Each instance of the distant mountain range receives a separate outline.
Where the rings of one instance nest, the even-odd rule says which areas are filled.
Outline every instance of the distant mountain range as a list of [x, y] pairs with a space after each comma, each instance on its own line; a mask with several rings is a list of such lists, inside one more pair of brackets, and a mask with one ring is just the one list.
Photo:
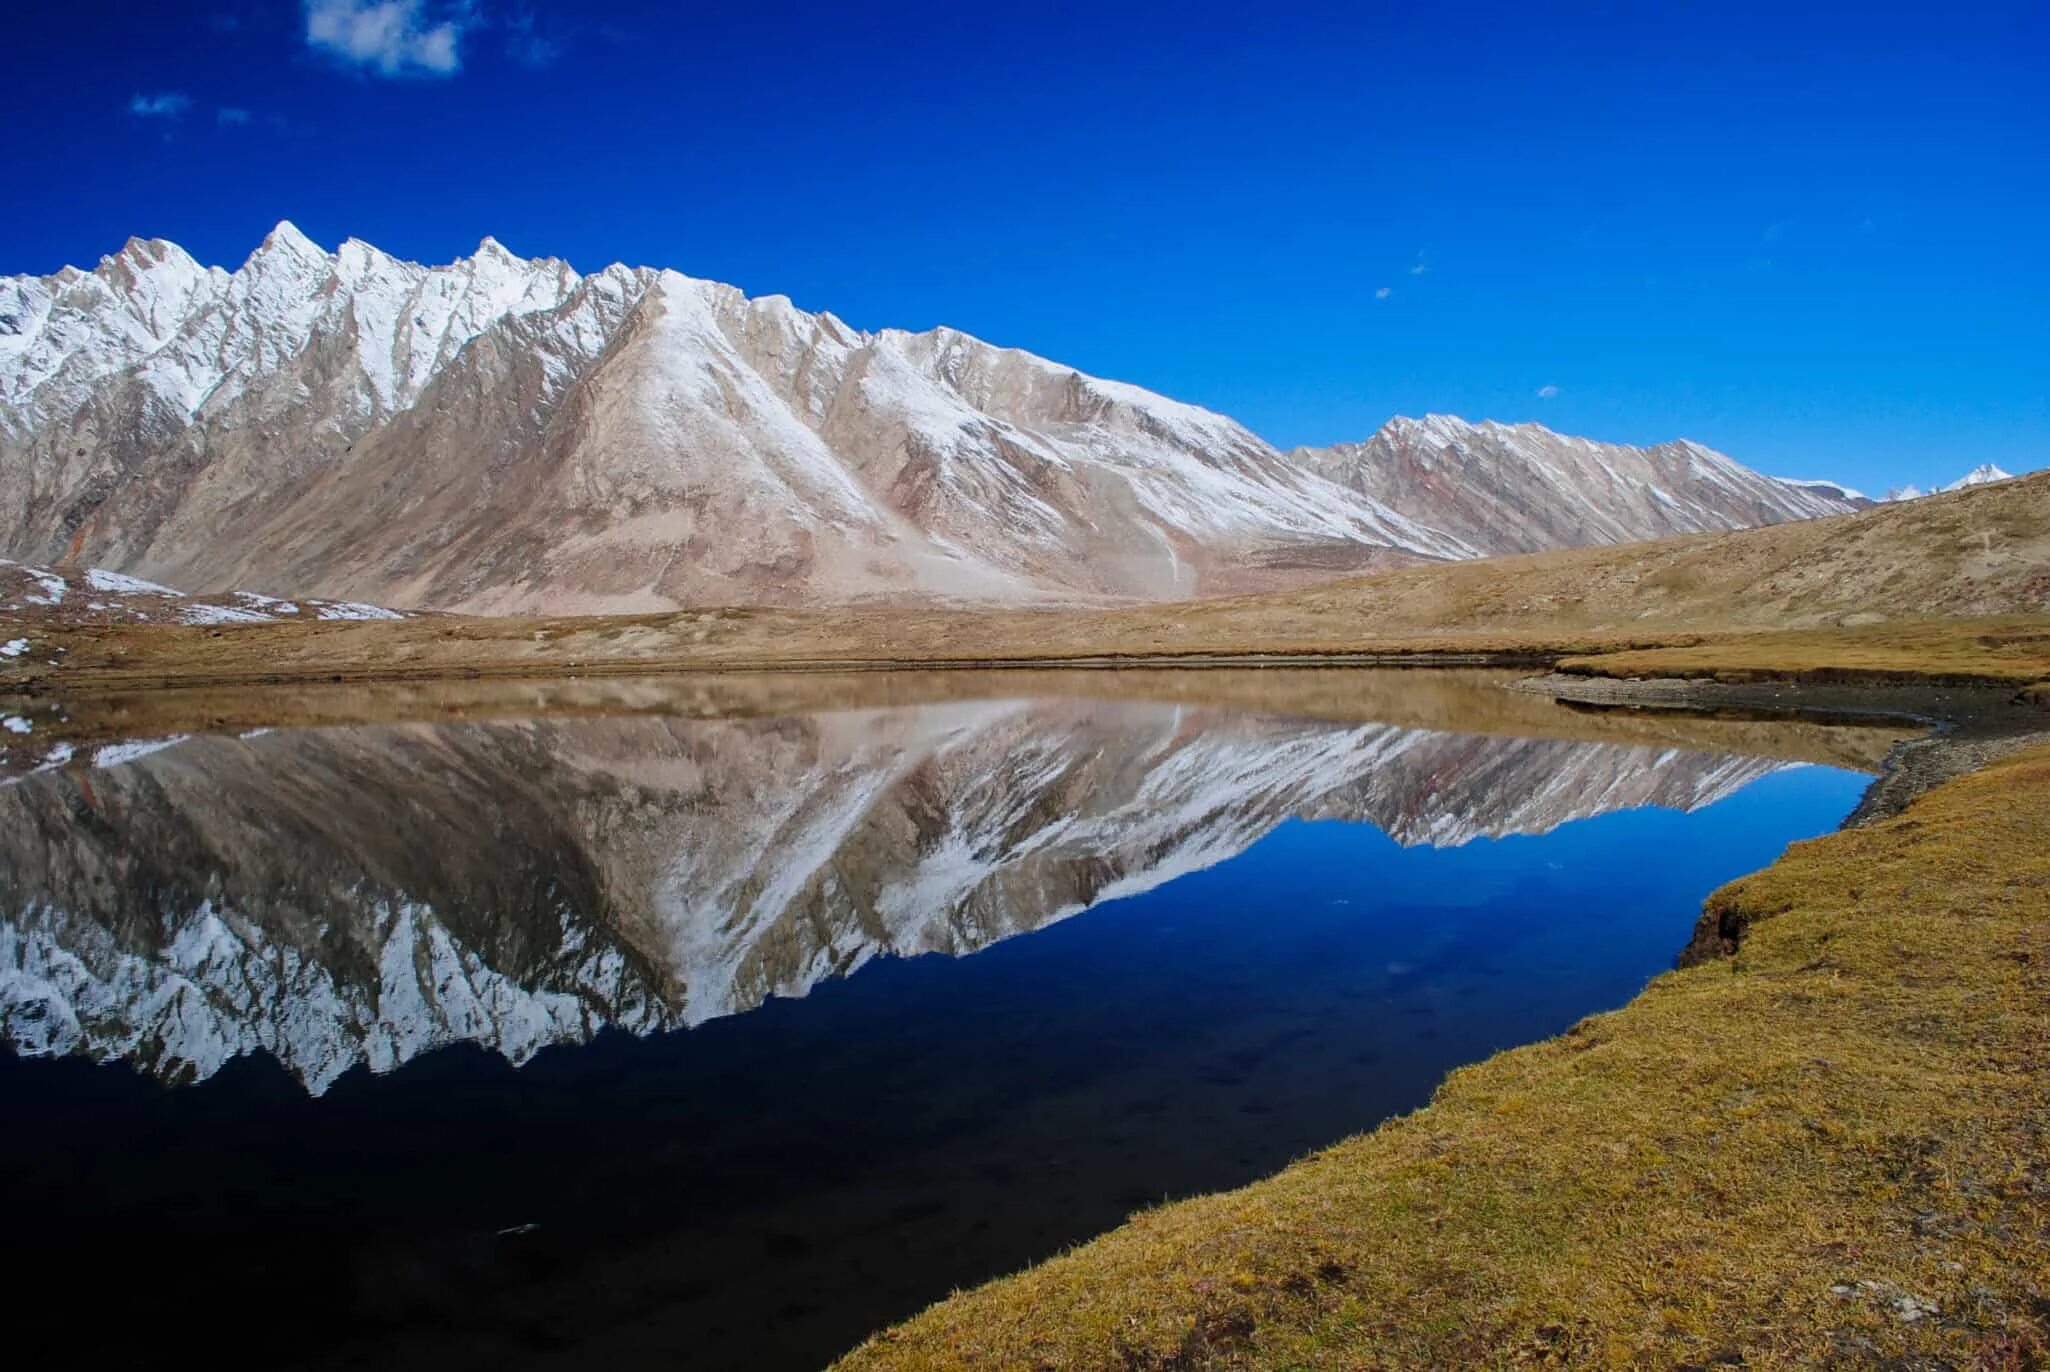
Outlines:
[[1925, 490], [1912, 484], [1890, 490], [1885, 497], [1886, 502], [1920, 498], [1924, 495], [1956, 491], [1974, 486], [2013, 479], [2013, 475], [1990, 463], [1981, 463], [1957, 480]]
[[671, 272], [615, 266], [584, 276], [557, 259], [523, 260], [488, 238], [471, 257], [437, 268], [397, 260], [356, 239], [329, 253], [282, 223], [237, 271], [202, 266], [173, 243], [136, 239], [92, 270], [0, 279], [0, 552], [40, 565], [101, 567], [204, 593], [243, 590], [467, 610], [652, 610], [684, 603], [814, 603], [879, 598], [1027, 603], [1156, 600], [1285, 586], [1408, 564], [1745, 526], [1847, 512], [1870, 503], [1840, 485], [1769, 478], [1690, 441], [1637, 448], [1561, 436], [1539, 426], [1397, 418], [1364, 443], [1283, 453], [1226, 417], [950, 330], [861, 332], [826, 314]]

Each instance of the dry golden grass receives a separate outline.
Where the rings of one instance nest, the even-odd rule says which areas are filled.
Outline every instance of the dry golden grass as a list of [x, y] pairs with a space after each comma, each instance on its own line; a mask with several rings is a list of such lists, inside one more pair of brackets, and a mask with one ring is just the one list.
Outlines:
[[2050, 1353], [2050, 754], [2040, 749], [1939, 788], [1892, 821], [1796, 845], [1778, 864], [1715, 895], [1713, 912], [1740, 911], [1749, 931], [1736, 957], [1663, 976], [1627, 1008], [1453, 1074], [1427, 1109], [1314, 1155], [1247, 1189], [1144, 1212], [1118, 1231], [1016, 1276], [953, 1298], [847, 1356], [843, 1369], [1647, 1367], [1881, 1365], [2029, 1368]]
[[1925, 620], [1849, 629], [1775, 631], [1704, 636], [1693, 644], [1566, 658], [1559, 663], [1559, 671], [1619, 677], [1681, 677], [1736, 682], [1770, 679], [1867, 682], [1891, 680], [2022, 686], [2050, 680], [2050, 621], [2017, 618], [1989, 620]]

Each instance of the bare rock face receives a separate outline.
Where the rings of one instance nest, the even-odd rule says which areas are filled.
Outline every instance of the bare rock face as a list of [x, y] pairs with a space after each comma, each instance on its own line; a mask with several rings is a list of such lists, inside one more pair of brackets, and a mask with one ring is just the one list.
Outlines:
[[1687, 533], [1718, 531], [1846, 513], [1873, 503], [1847, 488], [1823, 481], [1792, 481], [1764, 476], [1703, 445], [1683, 440], [1641, 448], [1561, 435], [1535, 424], [1469, 423], [1455, 417], [1432, 414], [1421, 420], [1394, 419], [1365, 443], [1296, 450], [1292, 456], [1310, 470], [1494, 555], [1653, 539]]
[[556, 259], [522, 260], [487, 238], [472, 257], [438, 268], [399, 261], [353, 239], [330, 254], [282, 223], [237, 271], [203, 267], [172, 243], [136, 239], [92, 270], [0, 279], [0, 550], [29, 563], [98, 566], [197, 591], [340, 597], [412, 608], [629, 611], [708, 603], [812, 603], [878, 598], [995, 602], [1152, 600], [1273, 587], [1417, 562], [1811, 516], [1850, 508], [1821, 489], [1777, 482], [1686, 443], [1636, 453], [1531, 429], [1397, 421], [1367, 445], [1284, 455], [1228, 418], [950, 331], [862, 333], [825, 314], [670, 272], [616, 266], [585, 276]]

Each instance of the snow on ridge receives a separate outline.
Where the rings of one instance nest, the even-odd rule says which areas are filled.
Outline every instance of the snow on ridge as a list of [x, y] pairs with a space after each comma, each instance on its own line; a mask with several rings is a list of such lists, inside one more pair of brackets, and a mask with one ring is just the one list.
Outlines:
[[354, 333], [367, 384], [386, 410], [408, 402], [459, 348], [508, 314], [559, 307], [582, 278], [559, 259], [518, 259], [487, 238], [475, 256], [432, 268], [400, 261], [355, 238], [329, 254], [288, 221], [281, 221], [235, 271], [201, 266], [174, 243], [135, 239], [87, 273], [68, 267], [50, 277], [0, 277], [0, 310], [13, 324], [0, 338], [0, 400], [28, 405], [45, 385], [70, 394], [123, 369], [138, 368], [159, 396], [190, 417], [206, 402], [291, 359], [319, 333]]

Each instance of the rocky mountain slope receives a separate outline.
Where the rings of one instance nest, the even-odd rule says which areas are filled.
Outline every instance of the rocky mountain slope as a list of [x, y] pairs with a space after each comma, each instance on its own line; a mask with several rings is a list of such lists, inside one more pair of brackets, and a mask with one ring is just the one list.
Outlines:
[[237, 1055], [267, 1050], [317, 1093], [357, 1064], [382, 1071], [447, 1042], [477, 1042], [520, 1062], [550, 1043], [581, 1041], [606, 1024], [642, 1033], [746, 1010], [889, 954], [965, 953], [1238, 854], [1288, 817], [1368, 820], [1403, 844], [1457, 844], [1640, 805], [1694, 808], [1785, 764], [1656, 747], [1463, 734], [1141, 705], [998, 701], [749, 720], [625, 719], [299, 731], [111, 745], [0, 789], [0, 1033], [16, 1052], [124, 1059], [169, 1081], [206, 1077]]
[[136, 240], [92, 270], [0, 279], [0, 551], [37, 564], [93, 564], [196, 591], [339, 597], [429, 608], [643, 610], [689, 603], [809, 603], [879, 598], [1017, 603], [1158, 600], [1305, 583], [1338, 574], [1567, 543], [1599, 542], [1840, 512], [1853, 503], [1819, 486], [1773, 481], [1691, 443], [1639, 451], [1563, 438], [1534, 427], [1398, 421], [1366, 445], [1284, 455], [1228, 418], [950, 331], [862, 333], [833, 317], [669, 272], [615, 266], [584, 276], [558, 260], [522, 260], [487, 238], [472, 257], [438, 268], [402, 262], [354, 239], [330, 254], [282, 223], [237, 271], [204, 266], [163, 240]]
[[1561, 435], [1535, 424], [1470, 423], [1452, 416], [1431, 415], [1419, 420], [1395, 418], [1365, 443], [1294, 451], [1294, 459], [1320, 475], [1492, 555], [1655, 539], [1676, 534], [1727, 530], [1842, 513], [1871, 504], [1854, 491], [1822, 481], [1790, 481], [1764, 477], [1714, 450], [1683, 440], [1641, 448]]

